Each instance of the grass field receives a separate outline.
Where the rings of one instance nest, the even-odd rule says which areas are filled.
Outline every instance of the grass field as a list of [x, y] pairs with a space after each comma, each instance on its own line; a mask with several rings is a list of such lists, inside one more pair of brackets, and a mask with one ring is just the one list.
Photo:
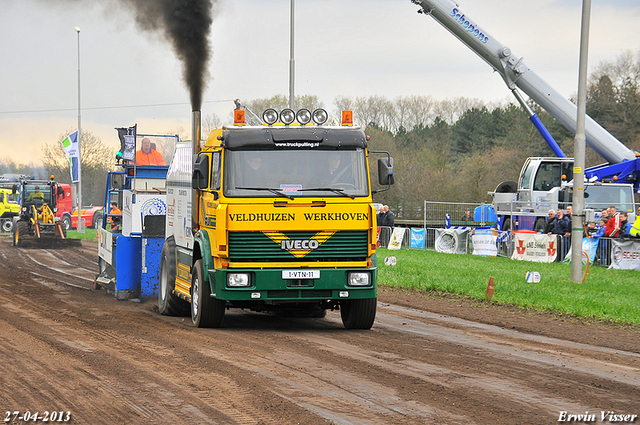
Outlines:
[[80, 233], [75, 230], [68, 230], [67, 232], [67, 236], [68, 238], [85, 240], [91, 241], [93, 241], [97, 240], [97, 231], [96, 229], [92, 229], [86, 228], [84, 233]]
[[[603, 267], [589, 267], [584, 283], [572, 283], [571, 278], [571, 266], [561, 263], [544, 264], [513, 260], [501, 257], [484, 257], [439, 253], [421, 250], [390, 250], [379, 248], [377, 252], [378, 264], [378, 284], [411, 289], [424, 292], [429, 291], [458, 294], [478, 300], [484, 300], [490, 276], [494, 278], [494, 292], [493, 303], [513, 305], [537, 311], [551, 311], [568, 314], [575, 317], [600, 319], [620, 323], [640, 325], [640, 273], [636, 271], [607, 269]], [[542, 277], [540, 283], [532, 284], [525, 282], [526, 271], [538, 271]], [[384, 261], [386, 256], [395, 256], [398, 263], [394, 266], [385, 266]]]

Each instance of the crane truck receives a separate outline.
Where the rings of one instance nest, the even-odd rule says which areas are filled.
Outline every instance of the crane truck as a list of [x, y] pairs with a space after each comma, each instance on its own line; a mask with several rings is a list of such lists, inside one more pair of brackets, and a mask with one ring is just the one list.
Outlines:
[[[555, 90], [524, 63], [523, 58], [513, 54], [510, 48], [499, 42], [489, 34], [481, 23], [474, 20], [459, 6], [451, 0], [410, 0], [421, 8], [417, 11], [432, 17], [488, 64], [492, 69], [500, 75], [557, 157], [530, 158], [525, 162], [517, 182], [510, 181], [501, 183], [494, 192], [489, 192], [494, 198], [494, 207], [504, 230], [512, 230], [516, 224], [519, 229], [539, 230], [549, 209], [564, 208], [572, 199], [573, 160], [565, 155], [524, 99], [520, 91], [525, 93], [571, 131], [576, 132], [577, 107]], [[585, 170], [585, 208], [599, 209], [612, 205], [630, 213], [635, 213], [634, 193], [640, 193], [640, 155], [624, 145], [587, 115], [585, 127], [586, 143], [608, 162]]]
[[[200, 111], [193, 111], [192, 143], [179, 142], [167, 174], [166, 239], [162, 249], [158, 296], [159, 312], [166, 315], [189, 314], [197, 327], [221, 327], [226, 309], [236, 308], [265, 312], [303, 313], [322, 318], [328, 309], [339, 309], [345, 327], [349, 329], [370, 329], [374, 322], [377, 302], [376, 213], [373, 207], [369, 167], [368, 138], [361, 128], [349, 124], [351, 112], [343, 112], [343, 126], [325, 125], [328, 115], [323, 109], [294, 111], [286, 108], [280, 112], [270, 109], [263, 114], [264, 125], [244, 125], [244, 111], [236, 109], [234, 125], [214, 130], [202, 147], [200, 142]], [[379, 183], [387, 190], [393, 182], [393, 159], [385, 152], [375, 152], [386, 155], [378, 160]]]

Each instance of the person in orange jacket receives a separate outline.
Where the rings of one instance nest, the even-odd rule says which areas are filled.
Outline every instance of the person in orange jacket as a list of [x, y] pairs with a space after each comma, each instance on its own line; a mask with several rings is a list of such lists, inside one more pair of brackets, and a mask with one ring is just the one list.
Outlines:
[[166, 162], [163, 157], [161, 153], [151, 147], [151, 142], [149, 138], [143, 138], [141, 149], [136, 152], [136, 165], [166, 165]]
[[110, 224], [112, 232], [118, 230], [119, 227], [122, 221], [121, 219], [122, 213], [122, 211], [118, 208], [117, 204], [114, 200], [111, 204], [110, 214], [115, 214], [119, 216], [109, 216], [108, 220]]

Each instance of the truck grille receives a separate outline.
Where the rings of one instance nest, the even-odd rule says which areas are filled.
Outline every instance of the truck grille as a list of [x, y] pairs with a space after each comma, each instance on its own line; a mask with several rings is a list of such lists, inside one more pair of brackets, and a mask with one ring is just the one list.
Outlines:
[[[366, 260], [368, 248], [368, 231], [338, 231], [312, 251], [302, 257], [297, 257], [285, 249], [281, 249], [281, 245], [259, 231], [241, 232], [229, 232], [229, 258], [233, 261], [256, 262], [291, 261], [295, 262], [316, 261], [320, 262], [341, 261], [361, 261]], [[290, 240], [310, 240], [317, 232], [299, 231], [281, 232]]]

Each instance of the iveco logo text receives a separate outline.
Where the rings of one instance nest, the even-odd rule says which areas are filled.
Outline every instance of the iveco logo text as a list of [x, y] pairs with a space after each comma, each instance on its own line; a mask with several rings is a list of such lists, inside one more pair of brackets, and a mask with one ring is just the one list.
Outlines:
[[459, 12], [458, 8], [454, 8], [450, 13], [451, 16], [469, 32], [470, 32], [483, 43], [488, 43], [488, 37], [483, 34], [475, 25], [471, 23], [467, 20], [465, 20], [465, 15]]
[[308, 240], [281, 240], [281, 249], [286, 250], [290, 250], [294, 249], [299, 250], [301, 249], [306, 250], [313, 250], [319, 248], [319, 241], [314, 239]]

